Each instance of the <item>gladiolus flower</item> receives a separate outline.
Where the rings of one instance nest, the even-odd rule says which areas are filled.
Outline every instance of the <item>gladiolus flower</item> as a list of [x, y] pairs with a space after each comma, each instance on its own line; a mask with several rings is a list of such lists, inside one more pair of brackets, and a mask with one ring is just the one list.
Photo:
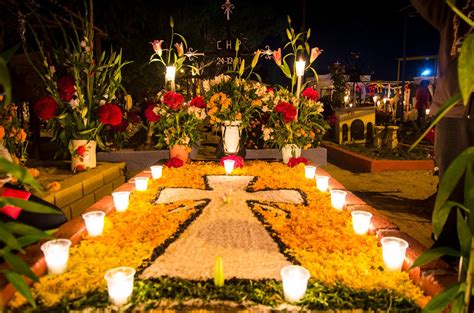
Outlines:
[[122, 112], [121, 108], [117, 105], [112, 103], [108, 103], [104, 105], [99, 107], [98, 115], [99, 117], [100, 122], [107, 125], [116, 126], [121, 124], [122, 120]]
[[191, 101], [189, 105], [194, 107], [201, 108], [206, 108], [206, 103], [203, 96], [195, 96]]
[[76, 90], [75, 85], [75, 81], [74, 77], [70, 76], [62, 76], [57, 82], [58, 91], [60, 96], [61, 100], [69, 102], [73, 97]]
[[151, 45], [156, 54], [158, 54], [161, 58], [162, 54], [162, 48], [161, 46], [163, 42], [163, 40], [155, 40], [152, 42], [150, 42]]
[[278, 48], [278, 50], [273, 51], [273, 56], [274, 60], [278, 66], [281, 66], [282, 64], [281, 59], [282, 61], [281, 48]]
[[179, 57], [183, 56], [184, 52], [184, 50], [183, 43], [175, 43], [175, 45], [174, 45], [177, 51], [177, 53]]
[[310, 61], [310, 65], [323, 51], [324, 50], [321, 50], [317, 47], [315, 47], [311, 49]]
[[34, 110], [40, 119], [45, 120], [49, 120], [55, 117], [55, 115], [57, 108], [57, 104], [53, 97], [49, 96], [44, 96], [37, 101], [34, 106]]
[[160, 120], [160, 115], [156, 114], [154, 111], [155, 105], [153, 104], [149, 104], [145, 110], [145, 115], [146, 119], [150, 122], [155, 122], [159, 120]]

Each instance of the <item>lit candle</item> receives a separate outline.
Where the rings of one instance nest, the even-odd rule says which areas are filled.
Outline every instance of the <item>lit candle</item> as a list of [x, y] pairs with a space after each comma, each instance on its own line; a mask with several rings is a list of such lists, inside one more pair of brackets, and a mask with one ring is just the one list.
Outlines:
[[344, 208], [345, 202], [345, 198], [347, 194], [348, 193], [342, 190], [332, 190], [330, 191], [331, 195], [331, 202], [333, 207], [338, 210], [342, 210]]
[[304, 76], [305, 66], [305, 61], [303, 60], [299, 60], [301, 61], [296, 61], [296, 66], [297, 84], [297, 90], [296, 94], [297, 98], [299, 98], [301, 89], [302, 77]]
[[130, 267], [118, 267], [107, 271], [104, 277], [107, 282], [108, 294], [111, 301], [114, 305], [119, 306], [126, 304], [132, 294], [133, 290], [134, 277], [136, 270]]
[[351, 103], [350, 102], [349, 107], [352, 108], [353, 104]]
[[349, 95], [345, 95], [344, 98], [344, 103], [348, 103], [349, 101]]
[[372, 214], [368, 212], [364, 211], [354, 211], [352, 212], [351, 213], [354, 232], [359, 235], [363, 235], [367, 233], [370, 227], [371, 223]]
[[289, 265], [282, 268], [280, 274], [281, 274], [283, 287], [284, 295], [285, 300], [290, 303], [297, 302], [304, 296], [307, 288], [307, 284], [310, 274], [308, 270], [300, 266], [293, 265]]
[[162, 170], [163, 166], [161, 165], [155, 165], [157, 166], [152, 166], [150, 167], [152, 175], [152, 178], [156, 180], [157, 179], [161, 178], [162, 174]]
[[174, 66], [167, 66], [166, 68], [165, 79], [166, 81], [170, 81], [171, 85], [171, 91], [175, 91], [175, 81], [176, 67]]
[[127, 210], [129, 204], [129, 200], [130, 192], [126, 191], [122, 191], [124, 192], [113, 192], [112, 194], [116, 211], [119, 212], [123, 212]]
[[226, 172], [226, 174], [231, 174], [234, 168], [235, 162], [236, 161], [228, 159], [223, 161], [225, 170]]
[[316, 166], [306, 165], [305, 168], [305, 177], [309, 179], [314, 179], [316, 171]]
[[431, 114], [430, 113], [430, 109], [429, 108], [425, 109], [426, 116], [427, 115]]
[[137, 191], [146, 191], [148, 186], [148, 177], [136, 177], [135, 180], [135, 187]]
[[89, 236], [93, 237], [102, 235], [104, 226], [104, 221], [105, 213], [101, 211], [93, 211], [83, 214], [82, 216], [85, 222], [87, 231]]
[[378, 96], [373, 96], [373, 101], [375, 105], [377, 102]]
[[385, 269], [388, 271], [401, 271], [403, 263], [405, 258], [406, 250], [408, 247], [408, 242], [402, 239], [395, 237], [385, 237], [381, 239], [383, 257], [385, 265]]
[[41, 250], [43, 251], [49, 274], [55, 275], [64, 273], [66, 271], [69, 255], [69, 248], [71, 244], [71, 241], [67, 239], [57, 239], [48, 241], [41, 246]]
[[326, 192], [328, 188], [329, 176], [326, 176], [316, 175], [316, 183], [317, 189], [321, 191], [322, 192]]

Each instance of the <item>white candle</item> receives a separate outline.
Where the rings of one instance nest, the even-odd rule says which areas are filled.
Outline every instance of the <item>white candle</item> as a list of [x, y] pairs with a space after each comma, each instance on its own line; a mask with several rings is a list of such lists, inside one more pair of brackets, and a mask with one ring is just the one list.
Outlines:
[[98, 236], [101, 236], [103, 232], [104, 225], [104, 221], [105, 213], [101, 211], [94, 211], [83, 214], [82, 216], [85, 222], [87, 231], [90, 237]]
[[235, 162], [236, 161], [228, 159], [223, 161], [225, 170], [226, 172], [226, 174], [231, 174], [234, 168]]
[[316, 183], [317, 189], [321, 191], [322, 192], [326, 192], [328, 188], [329, 176], [316, 175]]
[[364, 211], [355, 211], [351, 212], [354, 232], [359, 235], [363, 235], [367, 233], [370, 228], [372, 215], [371, 213]]
[[316, 171], [316, 166], [306, 165], [305, 168], [305, 177], [309, 179], [314, 179]]
[[350, 96], [346, 95], [344, 97], [344, 102], [347, 103], [349, 102], [349, 97]]
[[152, 178], [156, 180], [162, 177], [162, 172], [163, 166], [161, 165], [155, 165], [157, 166], [152, 166], [150, 167], [152, 175]]
[[123, 212], [127, 210], [129, 204], [129, 200], [130, 192], [126, 191], [122, 191], [124, 192], [113, 192], [112, 194], [115, 207], [116, 211], [119, 212]]
[[385, 237], [381, 239], [383, 257], [385, 265], [385, 269], [388, 271], [401, 271], [403, 263], [405, 258], [406, 250], [408, 247], [408, 242], [402, 239], [395, 237]]
[[305, 66], [305, 61], [303, 60], [298, 60], [300, 61], [296, 61], [296, 75], [299, 76], [304, 76]]
[[284, 295], [285, 300], [290, 303], [297, 302], [304, 296], [307, 288], [307, 284], [310, 274], [308, 270], [300, 266], [293, 265], [289, 265], [282, 268], [280, 274], [281, 274], [283, 287]]
[[428, 108], [429, 109], [425, 109], [426, 116], [427, 115], [431, 114], [430, 113], [430, 109]]
[[133, 291], [134, 276], [136, 271], [130, 267], [118, 267], [107, 271], [104, 277], [107, 282], [108, 294], [110, 299], [113, 304], [117, 306], [121, 306], [127, 303]]
[[146, 191], [148, 186], [148, 177], [136, 177], [135, 180], [135, 189], [138, 191]]
[[175, 66], [167, 66], [166, 68], [166, 72], [165, 77], [166, 81], [173, 81], [175, 80], [176, 68]]
[[348, 193], [342, 190], [332, 190], [330, 191], [331, 195], [331, 202], [333, 207], [338, 210], [342, 210], [344, 208], [345, 202], [345, 198], [347, 194]]
[[64, 273], [66, 271], [69, 255], [69, 248], [71, 244], [71, 241], [67, 239], [57, 239], [48, 241], [41, 246], [41, 250], [43, 251], [49, 274], [55, 275]]
[[373, 101], [375, 105], [377, 102], [378, 96], [373, 96]]

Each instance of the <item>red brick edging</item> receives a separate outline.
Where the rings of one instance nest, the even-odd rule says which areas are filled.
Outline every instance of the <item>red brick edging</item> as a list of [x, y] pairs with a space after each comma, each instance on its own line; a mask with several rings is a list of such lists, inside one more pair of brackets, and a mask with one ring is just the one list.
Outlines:
[[[329, 183], [329, 189], [341, 189], [347, 191], [346, 206], [347, 210], [364, 210], [373, 213], [371, 233], [376, 235], [380, 239], [387, 236], [395, 236], [406, 240], [409, 244], [405, 261], [403, 266], [403, 270], [408, 270], [416, 259], [426, 248], [414, 238], [403, 232], [386, 217], [382, 215], [374, 208], [369, 205], [348, 190], [340, 183], [331, 177]], [[439, 260], [430, 263], [424, 266], [415, 268], [408, 272], [413, 281], [421, 287], [427, 295], [434, 296], [441, 292], [456, 282], [457, 276], [455, 272], [443, 261]], [[86, 232], [85, 224], [81, 216], [78, 216], [61, 226], [54, 236], [57, 238], [66, 238], [71, 240], [73, 245], [78, 243], [84, 236]], [[44, 241], [25, 248], [26, 254], [21, 256], [31, 268], [34, 273], [38, 276], [45, 275], [47, 270], [43, 254], [39, 247]], [[105, 196], [86, 210], [85, 212], [96, 211], [103, 211], [108, 215], [115, 211], [112, 196]], [[7, 282], [3, 276], [0, 276], [0, 284], [2, 301], [0, 303], [8, 303], [14, 294], [15, 290], [12, 285]], [[127, 182], [113, 191], [131, 191], [135, 190], [135, 185]], [[150, 171], [143, 171], [134, 177], [142, 176], [151, 177]], [[331, 175], [318, 167], [317, 174], [330, 176]], [[0, 269], [5, 267], [5, 264], [1, 264]], [[32, 283], [28, 278], [27, 283]]]

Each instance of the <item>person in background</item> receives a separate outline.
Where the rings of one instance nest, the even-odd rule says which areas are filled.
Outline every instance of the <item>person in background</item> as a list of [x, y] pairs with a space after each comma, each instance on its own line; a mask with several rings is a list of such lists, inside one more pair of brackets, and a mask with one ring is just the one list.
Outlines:
[[[440, 107], [449, 99], [460, 92], [458, 81], [457, 62], [462, 43], [468, 34], [474, 30], [463, 20], [442, 0], [411, 0], [412, 5], [417, 9], [421, 16], [439, 31], [440, 39], [438, 56], [439, 68], [439, 75], [429, 115], [436, 115]], [[474, 146], [474, 98], [471, 93], [468, 103], [457, 103], [436, 125], [434, 150], [436, 162], [439, 168], [439, 176], [442, 181], [445, 170], [459, 154], [470, 146]], [[434, 247], [441, 247], [445, 246], [459, 249], [459, 243], [456, 226], [456, 210], [452, 210], [450, 215], [440, 235], [434, 243]], [[467, 17], [474, 19], [474, 0], [456, 1], [456, 5]], [[463, 177], [449, 198], [459, 203], [464, 203], [463, 194], [464, 190]]]
[[424, 121], [426, 116], [426, 109], [430, 108], [432, 98], [431, 95], [429, 88], [428, 89], [429, 84], [429, 80], [422, 80], [419, 87], [417, 88], [416, 93], [416, 107], [418, 114], [417, 123], [418, 121], [418, 126], [422, 127]]

